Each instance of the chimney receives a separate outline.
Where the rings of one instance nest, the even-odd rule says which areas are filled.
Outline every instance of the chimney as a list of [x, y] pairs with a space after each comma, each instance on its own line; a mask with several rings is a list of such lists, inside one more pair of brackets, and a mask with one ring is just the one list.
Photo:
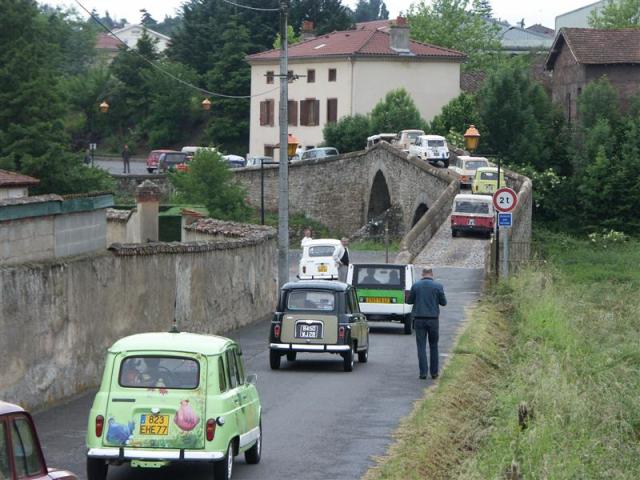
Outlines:
[[390, 48], [400, 54], [410, 54], [409, 37], [409, 26], [405, 17], [400, 16], [390, 25]]
[[139, 229], [136, 241], [142, 243], [151, 242], [157, 242], [159, 238], [159, 212], [160, 188], [154, 183], [149, 180], [146, 180], [136, 188], [135, 195], [137, 207], [138, 223]]
[[312, 21], [306, 20], [302, 22], [301, 33], [301, 41], [311, 40], [311, 39], [315, 38], [314, 29], [314, 24]]

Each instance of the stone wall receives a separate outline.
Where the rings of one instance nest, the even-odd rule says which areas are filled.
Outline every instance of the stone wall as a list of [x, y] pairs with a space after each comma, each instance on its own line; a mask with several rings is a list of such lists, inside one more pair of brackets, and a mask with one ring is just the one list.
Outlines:
[[116, 184], [116, 193], [121, 196], [135, 197], [137, 187], [147, 180], [151, 181], [160, 188], [161, 200], [166, 201], [174, 191], [173, 187], [166, 174], [133, 175], [115, 174], [111, 174]]
[[0, 398], [32, 408], [39, 408], [97, 386], [100, 381], [106, 349], [117, 339], [134, 333], [169, 330], [174, 317], [174, 303], [179, 329], [192, 332], [219, 334], [271, 315], [277, 298], [275, 231], [265, 230], [245, 238], [204, 243], [177, 244], [113, 245], [111, 252], [48, 262], [0, 268], [0, 351], [2, 355], [0, 374]]
[[61, 257], [75, 255], [105, 249], [107, 245], [106, 240], [107, 233], [105, 215], [105, 209], [96, 210], [55, 216], [54, 221], [55, 247], [55, 257]]

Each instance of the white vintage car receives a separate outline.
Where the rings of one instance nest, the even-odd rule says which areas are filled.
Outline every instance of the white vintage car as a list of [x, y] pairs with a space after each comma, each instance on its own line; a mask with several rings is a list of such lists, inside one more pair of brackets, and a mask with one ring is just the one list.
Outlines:
[[461, 187], [470, 188], [477, 169], [481, 167], [487, 167], [491, 165], [487, 158], [483, 157], [462, 156], [458, 156], [456, 160], [449, 166], [449, 170], [455, 172], [459, 177]]
[[318, 239], [305, 241], [302, 246], [303, 250], [299, 266], [298, 278], [302, 280], [313, 280], [315, 279], [338, 280], [338, 263], [336, 258], [340, 253], [342, 249], [341, 241], [334, 239]]
[[444, 137], [436, 135], [423, 135], [416, 138], [415, 143], [409, 146], [409, 153], [418, 157], [430, 163], [435, 164], [441, 161], [444, 167], [448, 167], [450, 153], [448, 147], [446, 140]]

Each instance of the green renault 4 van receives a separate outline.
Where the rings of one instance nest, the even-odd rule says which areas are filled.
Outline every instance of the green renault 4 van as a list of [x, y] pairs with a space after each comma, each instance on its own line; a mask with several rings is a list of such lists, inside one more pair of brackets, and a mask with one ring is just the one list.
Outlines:
[[185, 333], [147, 333], [130, 336], [117, 341], [108, 351], [102, 382], [90, 412], [86, 439], [88, 480], [105, 480], [109, 466], [128, 464], [132, 467], [158, 468], [174, 462], [210, 462], [216, 479], [230, 479], [232, 474], [234, 457], [243, 451], [248, 464], [260, 462], [262, 445], [261, 406], [255, 385], [256, 375], [245, 376], [241, 350], [236, 342], [223, 337]]
[[403, 322], [405, 334], [412, 334], [412, 305], [406, 304], [406, 299], [414, 281], [413, 265], [391, 264], [350, 264], [347, 276], [347, 283], [356, 288], [360, 309], [366, 315], [368, 322], [383, 321]]

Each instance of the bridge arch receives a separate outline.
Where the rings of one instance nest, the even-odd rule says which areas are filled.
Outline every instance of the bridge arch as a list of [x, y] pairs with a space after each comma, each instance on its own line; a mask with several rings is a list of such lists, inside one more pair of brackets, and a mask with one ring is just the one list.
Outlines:
[[368, 205], [367, 220], [368, 221], [382, 214], [391, 207], [391, 198], [386, 178], [381, 170], [378, 170], [375, 175], [371, 189]]
[[427, 213], [428, 209], [428, 208], [427, 204], [423, 202], [419, 204], [415, 211], [411, 225], [411, 228], [413, 228], [423, 216]]

